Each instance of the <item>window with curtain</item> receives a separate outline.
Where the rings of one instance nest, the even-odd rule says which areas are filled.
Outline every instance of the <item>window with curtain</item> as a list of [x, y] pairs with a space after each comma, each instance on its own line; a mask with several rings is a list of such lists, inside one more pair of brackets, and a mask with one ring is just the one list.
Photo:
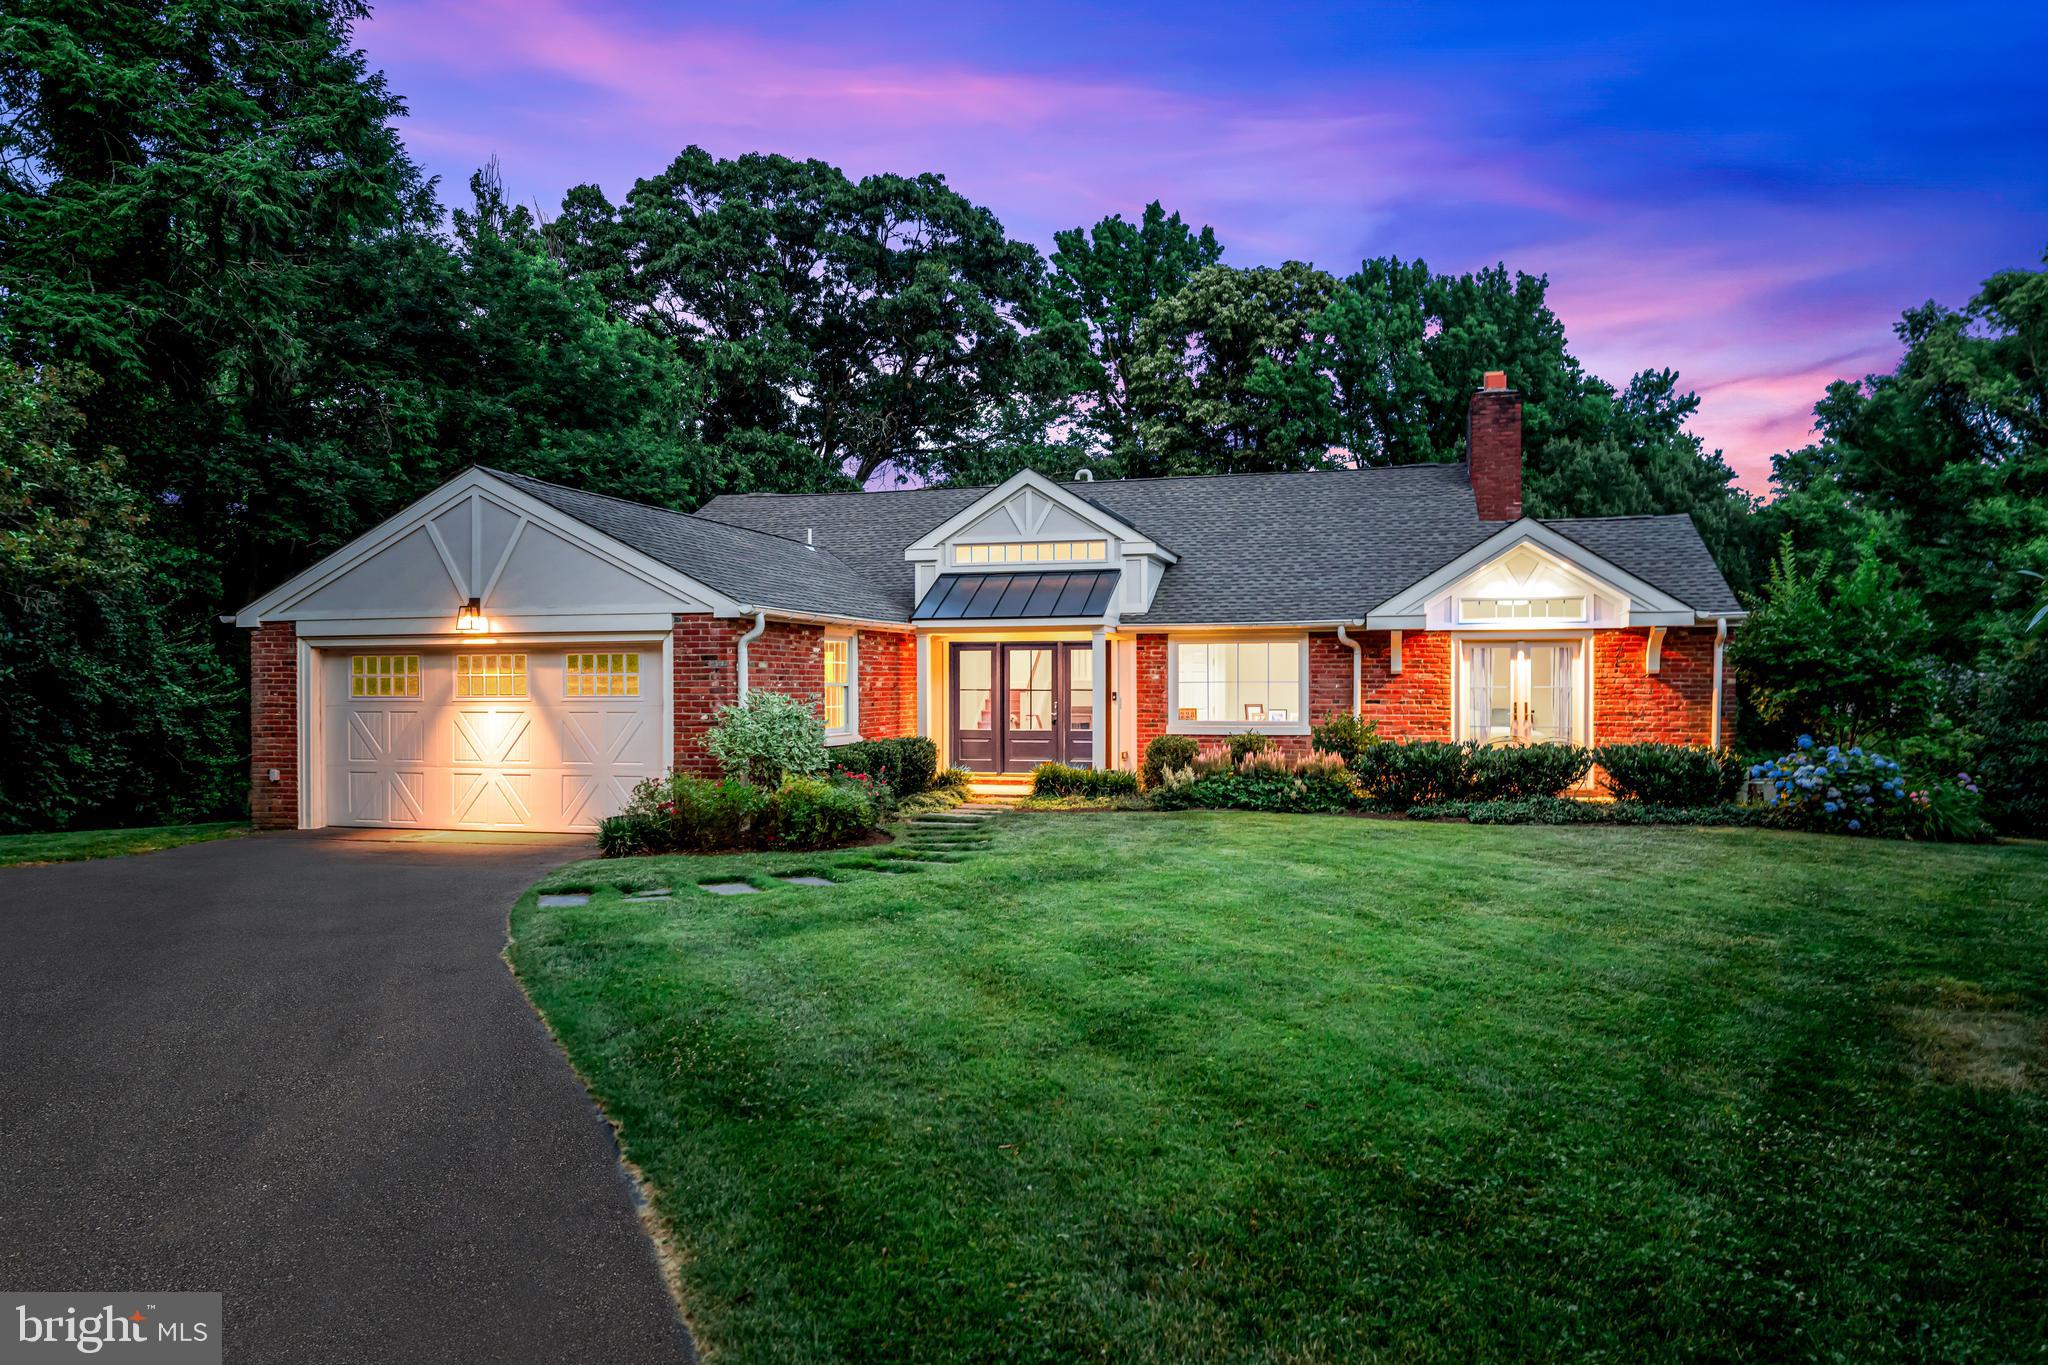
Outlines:
[[1267, 723], [1298, 723], [1304, 716], [1301, 646], [1298, 641], [1223, 641], [1219, 642], [1176, 642], [1176, 721], [1234, 727]]
[[852, 705], [851, 640], [846, 636], [827, 636], [823, 643], [823, 685], [824, 723], [828, 732], [842, 732], [851, 727]]

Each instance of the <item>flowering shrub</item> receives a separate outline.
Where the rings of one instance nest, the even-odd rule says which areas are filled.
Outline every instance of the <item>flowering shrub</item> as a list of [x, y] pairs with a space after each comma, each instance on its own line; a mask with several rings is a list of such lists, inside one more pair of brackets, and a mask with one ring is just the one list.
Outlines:
[[1795, 749], [1781, 758], [1752, 766], [1750, 776], [1766, 781], [1776, 823], [1814, 831], [1902, 836], [1913, 831], [1916, 821], [1909, 806], [1907, 783], [1898, 762], [1858, 747], [1819, 746], [1811, 736], [1801, 735]]
[[830, 770], [834, 773], [861, 773], [887, 783], [897, 798], [904, 798], [928, 790], [936, 777], [938, 755], [936, 745], [929, 738], [905, 737], [860, 741], [830, 748], [827, 752]]
[[1188, 766], [1166, 770], [1152, 794], [1154, 808], [1169, 810], [1199, 808], [1286, 812], [1333, 812], [1351, 808], [1359, 802], [1358, 789], [1344, 760], [1335, 755], [1318, 752], [1299, 757], [1270, 750], [1252, 753], [1234, 764], [1226, 751], [1200, 755]]
[[696, 852], [752, 847], [760, 843], [765, 832], [757, 827], [768, 802], [766, 793], [749, 783], [733, 779], [714, 781], [682, 773], [645, 779], [635, 786], [622, 813], [600, 827], [600, 848], [608, 857], [633, 853]]
[[1981, 789], [1969, 772], [1959, 772], [1952, 778], [1937, 779], [1917, 785], [1906, 793], [1908, 812], [1920, 837], [1946, 842], [1981, 842], [1992, 838], [1992, 827], [1983, 812], [1984, 801]]

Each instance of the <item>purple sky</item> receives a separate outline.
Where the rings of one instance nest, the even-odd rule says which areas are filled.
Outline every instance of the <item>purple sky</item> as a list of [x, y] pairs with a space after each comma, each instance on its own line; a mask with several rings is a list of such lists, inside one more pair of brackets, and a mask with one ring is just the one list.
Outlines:
[[501, 158], [508, 191], [551, 212], [569, 185], [595, 180], [615, 199], [691, 142], [723, 156], [758, 150], [824, 158], [854, 173], [934, 171], [1045, 250], [1054, 232], [1153, 200], [1217, 230], [1233, 265], [1305, 259], [1342, 275], [1368, 255], [1396, 254], [1458, 271], [1494, 262], [1548, 276], [1576, 355], [1617, 386], [1642, 367], [1672, 365], [1705, 402], [1694, 428], [1762, 492], [1772, 452], [1803, 442], [1826, 382], [1891, 366], [1897, 313], [1929, 297], [1960, 305], [1990, 271], [2038, 264], [2048, 243], [2048, 5], [1890, 5], [1539, 7], [1157, 5], [1110, 10], [1082, 4], [844, 6], [777, 2], [710, 10], [609, 0], [390, 0], [357, 37], [412, 110], [400, 128], [414, 155], [454, 193], [490, 155]]

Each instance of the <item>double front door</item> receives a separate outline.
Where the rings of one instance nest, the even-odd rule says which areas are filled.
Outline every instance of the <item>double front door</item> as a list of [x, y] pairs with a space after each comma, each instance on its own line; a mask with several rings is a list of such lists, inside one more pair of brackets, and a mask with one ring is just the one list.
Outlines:
[[983, 772], [1026, 772], [1048, 760], [1083, 767], [1092, 765], [1095, 718], [1093, 656], [1089, 643], [956, 643], [951, 646], [950, 665], [953, 722], [950, 760], [954, 767]]

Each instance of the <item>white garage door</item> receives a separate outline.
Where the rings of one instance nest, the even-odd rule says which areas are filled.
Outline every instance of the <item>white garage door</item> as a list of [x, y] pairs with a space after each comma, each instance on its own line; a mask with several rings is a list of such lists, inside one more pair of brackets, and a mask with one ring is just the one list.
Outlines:
[[399, 649], [323, 650], [321, 667], [324, 818], [328, 824], [490, 830], [587, 831], [621, 808], [635, 782], [664, 770], [660, 651], [647, 645], [431, 652]]

